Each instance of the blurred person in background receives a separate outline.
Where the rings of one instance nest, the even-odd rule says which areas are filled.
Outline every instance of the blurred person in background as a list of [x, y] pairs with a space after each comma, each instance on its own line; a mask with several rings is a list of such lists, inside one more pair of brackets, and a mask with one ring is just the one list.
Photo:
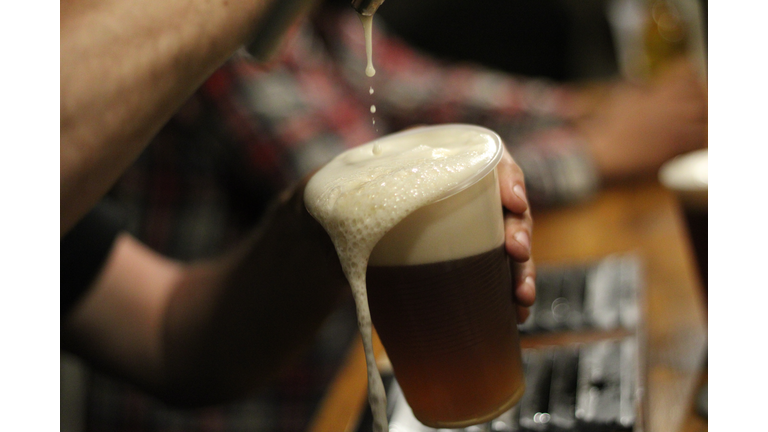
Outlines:
[[[279, 376], [286, 363], [311, 341], [318, 328], [349, 293], [336, 253], [326, 233], [303, 207], [303, 185], [308, 171], [295, 169], [289, 141], [267, 125], [239, 121], [243, 112], [226, 81], [226, 71], [209, 79], [199, 98], [190, 95], [245, 41], [262, 18], [268, 4], [233, 1], [221, 3], [176, 1], [127, 3], [115, 0], [96, 4], [74, 1], [63, 3], [61, 15], [61, 340], [62, 348], [86, 359], [92, 366], [168, 404], [188, 407], [214, 404], [251, 394]], [[129, 167], [151, 141], [146, 189], [134, 191], [162, 214], [146, 221], [169, 235], [177, 225], [191, 240], [165, 237], [184, 253], [174, 254], [173, 247], [150, 247], [124, 230], [132, 218], [102, 198], [121, 176], [130, 179]], [[528, 241], [507, 243], [513, 260], [521, 262], [520, 283], [511, 289], [522, 306], [533, 303], [533, 263], [529, 260], [531, 223], [520, 169], [508, 154], [499, 165], [503, 205], [509, 210], [505, 225], [509, 237], [522, 232]], [[285, 105], [281, 95], [265, 95], [269, 111], [288, 113], [293, 106]], [[322, 116], [325, 132], [346, 131], [349, 127]], [[296, 425], [304, 418], [292, 413], [278, 420]], [[348, 339], [332, 337], [330, 342], [338, 347]], [[190, 219], [184, 219], [185, 203], [193, 209]], [[210, 228], [214, 235], [194, 236]], [[301, 112], [290, 117], [301, 122]], [[87, 428], [100, 428], [89, 420]], [[235, 211], [218, 210], [229, 205]]]
[[[468, 83], [469, 91], [485, 90], [476, 99], [486, 98], [490, 106], [511, 92], [502, 84], [504, 75], [547, 77], [546, 86], [560, 93], [547, 112], [534, 108], [547, 120], [534, 122], [514, 131], [515, 138], [505, 137], [508, 144], [529, 140], [540, 141], [531, 133], [533, 129], [549, 129], [558, 124], [570, 133], [569, 147], [586, 149], [599, 182], [621, 181], [640, 176], [653, 176], [663, 162], [676, 155], [706, 146], [707, 103], [706, 84], [696, 41], [696, 23], [684, 21], [695, 18], [695, 14], [674, 8], [671, 1], [636, 2], [634, 22], [640, 23], [638, 52], [631, 51], [636, 70], [626, 71], [632, 82], [617, 78], [618, 67], [615, 49], [624, 49], [624, 45], [612, 42], [607, 13], [619, 1], [593, 0], [574, 3], [560, 0], [533, 2], [490, 0], [478, 3], [470, 0], [426, 0], [417, 2], [390, 2], [377, 13], [392, 33], [396, 34], [410, 46], [424, 50], [447, 64], [465, 63], [486, 66], [497, 75], [489, 74], [483, 85]], [[524, 155], [537, 152], [533, 151], [513, 152], [528, 176], [539, 177], [539, 163], [531, 163]], [[419, 96], [442, 84], [426, 78], [427, 90], [415, 89]], [[528, 178], [529, 186], [555, 183]], [[529, 98], [540, 106], [548, 100], [546, 90], [543, 98]], [[561, 200], [575, 199], [576, 195], [565, 193]], [[387, 67], [390, 62], [380, 58], [379, 67]], [[508, 121], [502, 120], [501, 132], [509, 128]], [[529, 190], [534, 200], [539, 200], [540, 193]]]
[[[606, 87], [599, 99], [543, 80], [512, 76], [474, 64], [441, 61], [416, 50], [393, 35], [377, 20], [374, 29], [374, 61], [378, 72], [372, 80], [364, 76], [365, 55], [360, 22], [346, 2], [326, 5], [288, 41], [280, 57], [268, 65], [258, 65], [244, 56], [236, 56], [214, 73], [159, 132], [151, 144], [112, 188], [108, 200], [120, 203], [129, 231], [155, 251], [184, 262], [218, 255], [239, 241], [264, 215], [269, 202], [285, 188], [341, 151], [387, 133], [417, 124], [463, 122], [484, 125], [500, 133], [524, 171], [529, 199], [538, 205], [564, 204], [587, 198], [603, 183], [652, 174], [663, 161], [676, 154], [706, 145], [706, 95], [692, 70], [682, 61], [648, 87], [617, 83]], [[90, 384], [88, 423], [90, 430], [112, 430], [130, 426], [139, 430], [154, 430], [169, 426], [181, 430], [304, 430], [354, 331], [354, 317], [350, 307], [343, 307], [321, 331], [313, 346], [257, 394], [223, 408], [189, 412], [174, 409], [130, 386], [98, 374]], [[370, 112], [371, 103], [378, 108], [373, 116]]]

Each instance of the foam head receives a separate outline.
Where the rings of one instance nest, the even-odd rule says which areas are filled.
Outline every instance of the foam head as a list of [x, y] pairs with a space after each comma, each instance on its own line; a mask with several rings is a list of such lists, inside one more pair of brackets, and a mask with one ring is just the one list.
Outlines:
[[[501, 157], [503, 149], [500, 138], [492, 131], [477, 126], [456, 124], [417, 128], [390, 135], [347, 151], [336, 157], [313, 176], [306, 188], [305, 202], [309, 211], [326, 229], [334, 242], [343, 264], [346, 256], [363, 254], [366, 261], [375, 244], [391, 229], [410, 214], [427, 205], [438, 202], [471, 187], [492, 172]], [[373, 146], [379, 147], [375, 154]]]
[[504, 241], [503, 215], [497, 172], [493, 170], [480, 180], [465, 190], [433, 203], [420, 208], [409, 215], [387, 232], [376, 245], [371, 253], [369, 264], [379, 266], [415, 265], [454, 260], [480, 254], [500, 246]]

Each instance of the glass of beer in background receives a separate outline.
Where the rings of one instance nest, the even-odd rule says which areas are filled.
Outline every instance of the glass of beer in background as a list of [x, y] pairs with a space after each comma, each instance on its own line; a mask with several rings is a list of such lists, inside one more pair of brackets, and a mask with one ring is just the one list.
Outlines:
[[707, 299], [708, 281], [708, 149], [701, 149], [677, 157], [665, 163], [659, 171], [659, 181], [668, 189], [674, 192], [681, 204], [696, 260], [702, 285], [705, 303]]
[[[373, 323], [392, 364], [395, 376], [416, 418], [425, 425], [436, 428], [457, 428], [486, 422], [500, 415], [519, 401], [525, 389], [513, 293], [514, 278], [504, 244], [504, 222], [496, 167], [504, 145], [495, 133], [478, 127], [494, 136], [499, 147], [498, 156], [468, 181], [459, 185], [445, 198], [416, 210], [393, 228], [378, 242], [371, 255], [367, 272], [368, 297]], [[451, 127], [474, 128], [466, 125], [447, 125]]]

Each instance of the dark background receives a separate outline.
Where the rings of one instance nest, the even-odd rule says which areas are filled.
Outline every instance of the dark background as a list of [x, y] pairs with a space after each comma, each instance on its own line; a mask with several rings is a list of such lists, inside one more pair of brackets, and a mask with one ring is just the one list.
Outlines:
[[[544, 77], [559, 81], [576, 81], [600, 79], [615, 76], [618, 70], [611, 32], [606, 16], [607, 0], [388, 0], [380, 8], [377, 13], [391, 29], [416, 46], [442, 57], [452, 59], [477, 61], [497, 69], [524, 75]], [[706, 24], [707, 0], [699, 0], [702, 5]]]

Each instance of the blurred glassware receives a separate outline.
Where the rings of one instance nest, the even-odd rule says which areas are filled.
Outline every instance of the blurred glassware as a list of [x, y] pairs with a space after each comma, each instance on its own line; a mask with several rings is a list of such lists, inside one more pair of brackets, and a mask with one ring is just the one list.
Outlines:
[[650, 4], [650, 14], [644, 30], [644, 40], [645, 52], [647, 59], [648, 71], [651, 76], [655, 75], [664, 65], [688, 52], [689, 46], [689, 27], [674, 4], [666, 0], [653, 0]]
[[708, 149], [703, 149], [679, 156], [669, 161], [662, 166], [659, 172], [659, 181], [668, 189], [675, 193], [681, 204], [694, 251], [701, 281], [704, 289], [703, 294], [706, 303], [708, 286]]
[[706, 77], [707, 71], [705, 25], [701, 4], [698, 0], [612, 0], [607, 3], [607, 16], [613, 35], [619, 68], [625, 78], [634, 81], [644, 81], [652, 77], [666, 64], [670, 61], [684, 55], [688, 56], [697, 68], [702, 78]]

